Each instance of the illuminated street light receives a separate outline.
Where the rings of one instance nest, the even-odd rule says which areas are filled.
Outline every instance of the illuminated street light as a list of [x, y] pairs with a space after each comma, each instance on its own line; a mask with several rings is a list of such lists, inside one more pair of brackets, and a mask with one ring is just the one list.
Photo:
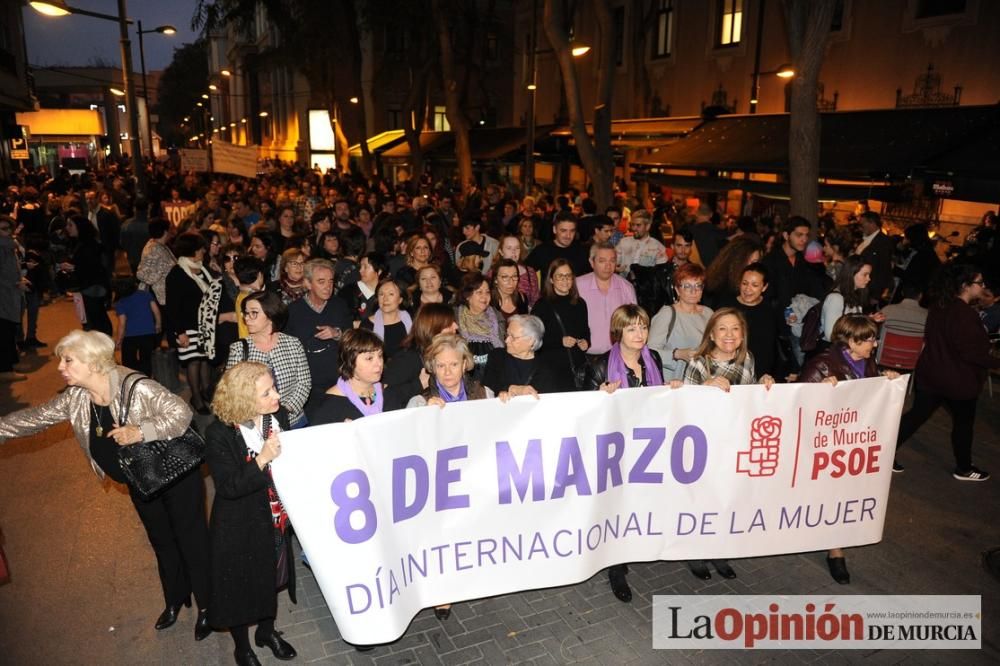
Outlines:
[[348, 99], [351, 104], [358, 104], [359, 102], [359, 98], [355, 96]]
[[574, 57], [580, 57], [584, 55], [589, 52], [591, 47], [586, 45], [581, 44], [571, 48], [571, 55]]
[[139, 46], [141, 69], [143, 85], [143, 96], [146, 101], [147, 129], [147, 134], [151, 158], [153, 154], [152, 126], [149, 111], [149, 104], [148, 87], [145, 63], [143, 34], [156, 33], [166, 35], [173, 35], [177, 32], [175, 27], [169, 24], [161, 25], [149, 30], [143, 30], [141, 20], [137, 22], [137, 32], [139, 40]]
[[207, 100], [209, 99], [209, 95], [207, 93], [203, 93], [201, 96], [202, 99]]
[[220, 70], [220, 74], [225, 77], [230, 77], [232, 74], [231, 70], [227, 69], [223, 68], [225, 69]]
[[108, 89], [112, 94], [118, 97], [123, 97], [125, 96], [125, 92], [118, 88], [112, 87]]
[[259, 117], [265, 118], [268, 117], [269, 113], [266, 111], [262, 111], [258, 113]]
[[208, 87], [210, 91], [218, 91], [218, 87], [216, 84], [212, 83], [210, 83]]
[[131, 148], [131, 159], [135, 178], [140, 192], [145, 190], [146, 182], [144, 166], [142, 162], [141, 145], [139, 137], [139, 120], [134, 88], [131, 80], [132, 72], [132, 61], [130, 40], [127, 26], [133, 22], [127, 17], [126, 0], [117, 0], [118, 14], [114, 15], [99, 13], [70, 6], [63, 0], [30, 0], [31, 7], [43, 15], [57, 17], [75, 14], [116, 22], [119, 26], [121, 59], [125, 96], [127, 100], [129, 127], [128, 135]]

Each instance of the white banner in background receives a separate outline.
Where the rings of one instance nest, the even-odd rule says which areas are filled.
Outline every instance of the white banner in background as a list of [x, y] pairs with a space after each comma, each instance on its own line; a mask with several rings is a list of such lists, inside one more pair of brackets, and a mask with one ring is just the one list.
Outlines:
[[202, 172], [209, 172], [208, 155], [207, 149], [179, 149], [179, 153], [181, 158], [181, 170], [185, 172], [189, 171]]
[[275, 483], [343, 638], [354, 644], [380, 644], [400, 637], [418, 610], [438, 604], [575, 583], [612, 564], [637, 561], [748, 557], [870, 544], [881, 540], [898, 425], [908, 378], [881, 378], [826, 384], [734, 387], [728, 394], [713, 387], [654, 388], [525, 397], [503, 404], [485, 400], [393, 412], [350, 422], [282, 433], [283, 453], [273, 464]]
[[256, 177], [258, 173], [257, 165], [258, 153], [256, 145], [240, 146], [218, 140], [213, 140], [211, 148], [212, 152], [212, 172], [233, 174], [250, 178]]

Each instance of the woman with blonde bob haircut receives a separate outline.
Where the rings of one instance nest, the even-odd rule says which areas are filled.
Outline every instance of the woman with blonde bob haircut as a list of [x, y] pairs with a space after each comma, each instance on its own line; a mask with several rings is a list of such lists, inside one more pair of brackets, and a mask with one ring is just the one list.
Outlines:
[[[0, 444], [7, 439], [32, 435], [60, 422], [69, 421], [93, 471], [100, 477], [128, 485], [118, 459], [119, 447], [146, 441], [172, 439], [183, 434], [191, 422], [192, 412], [186, 402], [154, 381], [115, 362], [113, 339], [101, 332], [76, 330], [63, 337], [55, 347], [59, 371], [68, 387], [45, 404], [17, 411], [0, 418]], [[175, 624], [181, 605], [189, 605], [192, 591], [200, 609], [195, 629], [195, 640], [201, 640], [211, 633], [206, 614], [209, 601], [209, 569], [208, 532], [204, 517], [204, 486], [198, 470], [193, 470], [152, 498], [144, 499], [129, 485], [129, 495], [146, 531], [157, 560], [165, 607], [153, 626], [159, 631]], [[131, 393], [132, 397], [127, 407], [122, 403]]]
[[211, 514], [211, 570], [214, 577], [209, 615], [212, 626], [228, 628], [235, 644], [236, 664], [259, 664], [249, 642], [249, 626], [256, 623], [255, 644], [269, 647], [277, 659], [294, 659], [296, 652], [275, 629], [278, 590], [287, 587], [291, 600], [295, 603], [295, 573], [291, 543], [291, 526], [271, 476], [270, 463], [282, 453], [278, 433], [290, 429], [287, 410], [281, 405], [270, 367], [260, 362], [239, 362], [224, 373], [217, 387], [211, 407], [218, 418], [207, 429], [207, 461], [215, 483], [216, 492]]
[[[490, 399], [494, 397], [493, 391], [474, 380], [466, 380], [465, 376], [474, 366], [474, 359], [467, 343], [462, 337], [452, 333], [442, 333], [434, 337], [424, 354], [425, 369], [431, 376], [427, 389], [410, 399], [406, 408], [422, 407], [429, 405], [444, 407], [447, 403], [462, 402], [467, 400]], [[435, 607], [435, 615], [440, 620], [447, 620], [451, 613], [451, 604], [446, 604]]]
[[[684, 384], [714, 386], [728, 393], [731, 386], [760, 383], [769, 388], [774, 384], [773, 378], [765, 374], [757, 381], [753, 355], [747, 350], [747, 324], [742, 312], [734, 308], [721, 308], [709, 317], [700, 345], [685, 369]], [[711, 573], [705, 560], [688, 561], [689, 568], [694, 576], [702, 580], [711, 579]], [[711, 559], [712, 564], [721, 576], [728, 579], [736, 578], [737, 574], [726, 559]]]

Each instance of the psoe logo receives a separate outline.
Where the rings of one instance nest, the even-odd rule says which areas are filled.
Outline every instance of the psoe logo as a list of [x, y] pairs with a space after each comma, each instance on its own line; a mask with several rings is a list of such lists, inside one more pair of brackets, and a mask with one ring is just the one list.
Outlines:
[[753, 420], [750, 429], [750, 446], [749, 450], [737, 452], [737, 472], [746, 474], [752, 477], [773, 476], [776, 472], [779, 458], [782, 423], [781, 419], [773, 416], [762, 416]]

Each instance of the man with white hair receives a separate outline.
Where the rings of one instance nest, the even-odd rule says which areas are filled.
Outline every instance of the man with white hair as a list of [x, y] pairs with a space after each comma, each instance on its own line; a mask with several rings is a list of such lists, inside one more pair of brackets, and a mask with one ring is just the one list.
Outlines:
[[611, 315], [621, 305], [637, 303], [634, 287], [625, 279], [615, 274], [616, 258], [616, 249], [609, 242], [591, 245], [590, 254], [591, 272], [577, 278], [576, 284], [579, 295], [586, 303], [591, 336], [590, 346], [586, 353], [594, 355], [603, 354], [611, 349], [610, 328]]

